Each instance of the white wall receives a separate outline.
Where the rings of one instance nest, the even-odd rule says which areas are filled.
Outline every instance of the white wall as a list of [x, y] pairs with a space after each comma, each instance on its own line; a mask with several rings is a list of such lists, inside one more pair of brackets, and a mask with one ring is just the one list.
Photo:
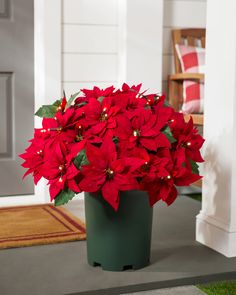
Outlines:
[[76, 92], [81, 88], [88, 88], [95, 85], [105, 87], [112, 84], [116, 85], [118, 77], [118, 0], [63, 0], [62, 15], [62, 66], [63, 70], [62, 79], [62, 89], [65, 89], [68, 96]]
[[164, 0], [164, 5], [163, 28], [163, 58], [162, 87], [164, 92], [167, 92], [167, 79], [168, 75], [174, 72], [174, 65], [172, 45], [171, 34], [171, 30], [175, 28], [204, 28], [206, 25], [206, 4], [207, 0]]
[[142, 82], [145, 88], [149, 88], [150, 90], [161, 91], [162, 70], [162, 32], [163, 0], [80, 0], [63, 0], [62, 15], [62, 89], [65, 89], [67, 95], [77, 92], [81, 88], [92, 87], [95, 85], [103, 87], [112, 85], [119, 86], [124, 82], [135, 84]]
[[[173, 62], [171, 32], [172, 28], [205, 27], [206, 19], [206, 0], [112, 0], [63, 0], [62, 15], [62, 64], [63, 68], [62, 87], [70, 95], [82, 87], [90, 87], [94, 85], [107, 86], [114, 84], [115, 86], [124, 81], [137, 83], [142, 82], [148, 87], [167, 92], [167, 75], [173, 72]], [[163, 20], [163, 35], [158, 23]], [[159, 55], [163, 49], [162, 66], [160, 62]], [[162, 77], [159, 77], [159, 71], [162, 67]]]
[[143, 89], [149, 89], [150, 92], [161, 92], [162, 68], [162, 39], [163, 7], [163, 0], [127, 0], [126, 15], [126, 79], [128, 83], [133, 84], [142, 82], [143, 85]]

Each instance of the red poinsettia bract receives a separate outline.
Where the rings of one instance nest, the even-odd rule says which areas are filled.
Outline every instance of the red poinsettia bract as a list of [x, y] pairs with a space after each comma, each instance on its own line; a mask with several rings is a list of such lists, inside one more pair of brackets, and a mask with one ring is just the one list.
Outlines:
[[122, 191], [138, 189], [138, 183], [134, 176], [130, 167], [126, 162], [126, 158], [119, 159], [117, 154], [116, 147], [111, 138], [107, 138], [103, 143], [100, 148], [94, 146], [90, 144], [88, 144], [86, 151], [87, 156], [89, 164], [83, 167], [82, 172], [84, 177], [80, 183], [81, 189], [88, 192], [96, 192], [101, 191], [104, 199], [117, 211], [119, 204], [119, 192]]
[[148, 193], [150, 205], [152, 206], [161, 199], [169, 205], [177, 198], [177, 186], [186, 186], [200, 179], [197, 162], [203, 162], [200, 151], [204, 140], [193, 125], [192, 119], [186, 123], [183, 114], [176, 112], [166, 103], [164, 95], [154, 94], [147, 94], [146, 91], [141, 91], [141, 84], [134, 86], [123, 84], [122, 88], [117, 90], [113, 86], [103, 89], [95, 86], [92, 90], [82, 88], [82, 94], [76, 94], [67, 99], [65, 96], [51, 105], [41, 107], [36, 114], [42, 118], [42, 128], [35, 129], [34, 137], [24, 154], [20, 155], [24, 162], [22, 166], [28, 169], [24, 175], [33, 174], [35, 185], [42, 177], [48, 180], [50, 196], [57, 206], [71, 200], [75, 194], [82, 191], [94, 193], [101, 193], [103, 197], [115, 210], [119, 209], [119, 196], [121, 191], [134, 190], [142, 190]]

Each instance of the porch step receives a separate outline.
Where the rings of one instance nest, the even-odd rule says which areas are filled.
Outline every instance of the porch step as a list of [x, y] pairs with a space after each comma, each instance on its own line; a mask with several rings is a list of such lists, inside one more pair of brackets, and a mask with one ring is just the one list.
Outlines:
[[147, 291], [138, 292], [132, 293], [128, 293], [122, 295], [200, 295], [207, 294], [205, 293], [196, 287], [194, 286], [181, 286], [179, 287], [169, 288], [159, 289]]

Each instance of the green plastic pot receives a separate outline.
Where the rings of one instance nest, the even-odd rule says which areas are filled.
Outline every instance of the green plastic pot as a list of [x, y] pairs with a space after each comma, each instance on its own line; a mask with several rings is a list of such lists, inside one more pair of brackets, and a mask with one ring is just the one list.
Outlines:
[[120, 192], [120, 205], [117, 212], [102, 198], [101, 194], [93, 194], [85, 193], [85, 211], [86, 219], [87, 241], [87, 253], [88, 263], [93, 266], [101, 266], [103, 270], [116, 271], [120, 271], [128, 269], [139, 269], [148, 265], [150, 260], [152, 221], [153, 210], [151, 206], [150, 208], [147, 193], [139, 191]]

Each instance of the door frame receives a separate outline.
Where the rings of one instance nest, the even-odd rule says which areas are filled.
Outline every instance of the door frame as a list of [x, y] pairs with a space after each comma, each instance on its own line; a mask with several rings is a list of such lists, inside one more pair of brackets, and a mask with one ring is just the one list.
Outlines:
[[[53, 99], [61, 98], [62, 64], [62, 1], [61, 0], [34, 0], [34, 73], [35, 77], [34, 90], [34, 107], [35, 111], [43, 104], [47, 104], [51, 103]], [[34, 194], [26, 195], [19, 195], [0, 198], [0, 207], [35, 204], [48, 203], [50, 202], [48, 190], [45, 180], [40, 180], [37, 186], [34, 187]], [[36, 117], [35, 116], [34, 124], [36, 128], [41, 127], [41, 119]]]

